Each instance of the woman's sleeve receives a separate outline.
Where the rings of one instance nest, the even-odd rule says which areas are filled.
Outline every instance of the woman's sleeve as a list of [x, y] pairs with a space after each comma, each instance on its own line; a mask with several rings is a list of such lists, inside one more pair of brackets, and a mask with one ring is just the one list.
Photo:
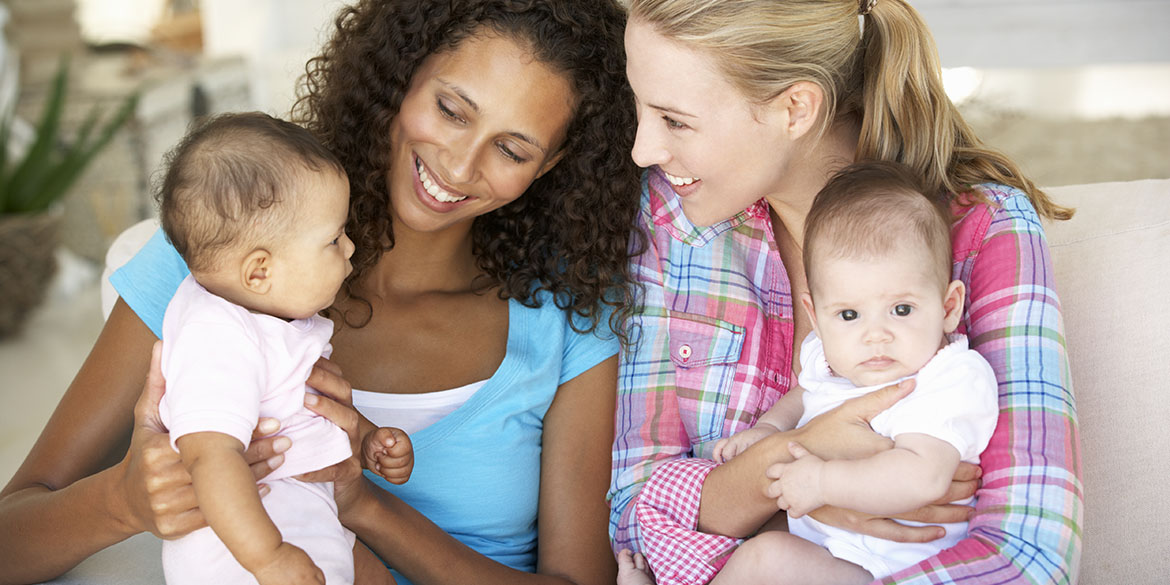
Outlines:
[[[620, 355], [612, 482], [608, 496], [611, 508], [610, 527], [611, 544], [616, 552], [625, 549], [643, 552], [649, 559], [659, 585], [678, 583], [704, 583], [711, 579], [738, 543], [736, 539], [697, 532], [699, 504], [704, 479], [715, 465], [714, 461], [691, 458], [691, 440], [680, 415], [674, 382], [675, 369], [669, 355], [668, 312], [658, 254], [653, 237], [648, 237], [648, 249], [632, 261], [631, 274], [639, 290], [640, 309], [627, 326], [632, 342]], [[644, 211], [638, 228], [652, 236], [652, 224]]]
[[981, 459], [983, 474], [975, 513], [969, 523], [968, 537], [953, 548], [891, 577], [887, 582], [925, 584], [1076, 583], [1079, 566], [1082, 534], [1083, 496], [1080, 468], [1079, 437], [1060, 304], [1054, 289], [1052, 265], [1042, 226], [1027, 197], [1018, 192], [1001, 200], [1001, 206], [972, 212], [983, 213], [988, 227], [982, 241], [973, 243], [977, 253], [967, 284], [969, 288], [967, 333], [972, 345], [994, 368], [999, 388], [999, 423]]
[[162, 338], [162, 323], [166, 308], [179, 286], [190, 272], [182, 258], [166, 239], [160, 228], [134, 257], [110, 276], [110, 281], [119, 295], [157, 337]]

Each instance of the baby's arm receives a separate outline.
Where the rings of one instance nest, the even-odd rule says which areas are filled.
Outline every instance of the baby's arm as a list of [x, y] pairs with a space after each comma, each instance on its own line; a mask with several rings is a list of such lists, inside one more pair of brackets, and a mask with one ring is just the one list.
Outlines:
[[825, 505], [830, 505], [876, 515], [896, 514], [919, 508], [937, 500], [945, 494], [960, 460], [958, 450], [950, 443], [929, 435], [918, 433], [905, 433], [895, 437], [895, 447], [864, 459], [824, 461], [793, 442], [789, 447], [796, 459], [793, 463], [776, 466], [774, 477], [779, 478], [769, 487], [769, 495], [777, 498], [778, 506], [796, 518]]
[[777, 432], [790, 430], [795, 428], [803, 413], [802, 395], [804, 391], [800, 386], [795, 386], [783, 396], [767, 411], [761, 415], [753, 427], [727, 438], [720, 439], [716, 444], [713, 451], [712, 458], [721, 463], [726, 462], [752, 445], [766, 437]]
[[181, 457], [191, 476], [197, 500], [209, 525], [241, 565], [255, 576], [261, 584], [294, 583], [324, 584], [324, 575], [301, 549], [283, 541], [280, 533], [263, 508], [250, 470], [243, 458], [244, 445], [231, 435], [215, 432], [199, 432], [182, 436], [176, 441]]

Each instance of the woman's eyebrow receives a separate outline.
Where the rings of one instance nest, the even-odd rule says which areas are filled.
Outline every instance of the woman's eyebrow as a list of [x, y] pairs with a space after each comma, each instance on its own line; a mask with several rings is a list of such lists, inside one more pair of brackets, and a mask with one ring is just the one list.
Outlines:
[[[477, 114], [481, 113], [479, 105], [460, 87], [452, 83], [438, 77], [437, 81], [454, 93], [470, 108]], [[547, 155], [547, 148], [541, 144], [539, 140], [527, 134], [516, 131], [508, 131], [508, 135], [528, 143], [542, 152]]]
[[652, 108], [664, 112], [676, 115], [682, 117], [692, 118], [696, 118], [697, 116], [676, 109], [671, 107], [652, 104], [646, 104]]

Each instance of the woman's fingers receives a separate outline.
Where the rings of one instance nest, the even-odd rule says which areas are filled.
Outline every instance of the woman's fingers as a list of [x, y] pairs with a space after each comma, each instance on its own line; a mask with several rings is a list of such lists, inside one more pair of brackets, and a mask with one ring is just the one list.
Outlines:
[[162, 341], [160, 340], [155, 342], [152, 348], [152, 355], [147, 377], [144, 386], [143, 391], [135, 405], [134, 412], [136, 426], [140, 426], [157, 433], [166, 433], [166, 428], [162, 423], [158, 408], [165, 391], [165, 382], [161, 372], [161, 363]]
[[907, 379], [897, 384], [888, 386], [868, 393], [862, 396], [846, 401], [842, 406], [850, 411], [854, 415], [867, 422], [892, 406], [913, 391], [915, 383], [914, 379]]
[[335, 364], [328, 359], [323, 357], [320, 357], [315, 364], [315, 367], [323, 369], [337, 377], [342, 377], [342, 373], [340, 367]]
[[923, 543], [932, 541], [945, 536], [945, 530], [939, 526], [910, 526], [899, 523], [887, 518], [872, 518], [867, 520], [864, 528], [861, 532], [875, 537], [902, 543]]
[[[351, 406], [324, 395], [315, 395], [306, 393], [304, 403], [308, 409], [326, 418], [351, 435], [351, 439], [357, 435], [358, 419], [358, 414]], [[361, 452], [359, 447], [355, 452]]]
[[276, 436], [253, 440], [244, 453], [244, 459], [249, 465], [254, 478], [258, 481], [267, 476], [284, 462], [284, 454], [291, 446], [292, 442], [288, 437], [280, 436]]
[[966, 462], [960, 462], [952, 481], [961, 482], [975, 481], [982, 477], [982, 471], [981, 466]]
[[965, 500], [974, 496], [979, 486], [979, 480], [971, 480], [969, 481], [952, 481], [945, 494], [934, 503], [937, 504], [947, 504], [952, 502]]
[[322, 358], [317, 363], [312, 370], [306, 383], [321, 394], [348, 405], [352, 403], [352, 387], [342, 376], [340, 370], [331, 362]]
[[852, 532], [898, 542], [911, 543], [920, 543], [932, 541], [945, 536], [945, 530], [939, 526], [911, 526], [900, 523], [888, 518], [878, 517], [842, 508], [830, 506], [823, 506], [810, 512], [809, 516], [823, 523]]
[[930, 505], [902, 514], [896, 515], [895, 518], [928, 524], [943, 524], [969, 521], [973, 508], [966, 506], [951, 504], [940, 504], [938, 505]]

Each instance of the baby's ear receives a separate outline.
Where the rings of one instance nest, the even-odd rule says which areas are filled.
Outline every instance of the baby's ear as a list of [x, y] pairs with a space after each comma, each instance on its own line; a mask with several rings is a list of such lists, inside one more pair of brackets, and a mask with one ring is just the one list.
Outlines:
[[965, 297], [965, 284], [960, 280], [954, 280], [948, 284], [947, 288], [944, 294], [944, 332], [951, 333], [956, 330], [962, 318], [963, 308]]
[[813, 300], [810, 292], [806, 291], [801, 293], [801, 303], [809, 318], [814, 330], [817, 330], [818, 337], [819, 335], [818, 325]]
[[240, 277], [246, 290], [256, 294], [267, 294], [271, 288], [274, 266], [272, 255], [265, 249], [257, 248], [246, 255], [241, 267]]

